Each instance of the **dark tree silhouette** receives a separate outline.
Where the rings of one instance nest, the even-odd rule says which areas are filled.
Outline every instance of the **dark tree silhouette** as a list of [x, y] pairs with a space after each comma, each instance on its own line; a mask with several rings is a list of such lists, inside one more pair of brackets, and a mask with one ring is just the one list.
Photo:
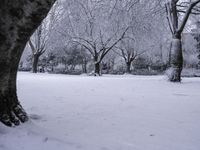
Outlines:
[[28, 120], [28, 116], [20, 104], [17, 97], [16, 86], [16, 80], [19, 61], [22, 54], [25, 46], [30, 37], [35, 30], [41, 23], [46, 16], [55, 1], [56, 0], [1, 0], [0, 3], [0, 121], [4, 124], [8, 126], [17, 125]]

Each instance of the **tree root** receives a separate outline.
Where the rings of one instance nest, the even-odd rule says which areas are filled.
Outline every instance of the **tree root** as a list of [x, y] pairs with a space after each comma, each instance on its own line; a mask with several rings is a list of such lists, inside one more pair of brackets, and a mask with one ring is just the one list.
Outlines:
[[11, 127], [14, 125], [16, 126], [20, 125], [20, 122], [24, 123], [24, 122], [28, 121], [28, 116], [20, 104], [15, 105], [14, 107], [5, 109], [4, 110], [2, 113], [0, 110], [0, 122], [1, 122], [5, 125]]

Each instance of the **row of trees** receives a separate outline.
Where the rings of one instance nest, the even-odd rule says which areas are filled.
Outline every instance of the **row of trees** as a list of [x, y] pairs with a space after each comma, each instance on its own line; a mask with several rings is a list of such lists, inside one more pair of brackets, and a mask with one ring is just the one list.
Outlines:
[[[166, 18], [161, 10], [161, 5], [159, 0], [154, 1], [153, 3], [146, 0], [142, 1], [134, 0], [136, 1], [122, 1], [116, 0], [108, 1], [100, 0], [102, 1], [81, 0], [72, 0], [70, 1], [58, 1], [54, 8], [54, 16], [56, 16], [56, 26], [51, 33], [53, 36], [48, 36], [49, 44], [46, 44], [46, 57], [51, 53], [67, 54], [67, 51], [71, 51], [72, 47], [76, 47], [82, 50], [83, 57], [87, 55], [85, 59], [84, 64], [89, 60], [93, 60], [95, 74], [100, 75], [101, 73], [101, 64], [107, 61], [105, 57], [114, 52], [118, 56], [123, 58], [127, 67], [127, 72], [130, 73], [131, 64], [138, 56], [142, 56], [142, 54], [146, 54], [146, 57], [152, 57], [158, 53], [163, 53], [166, 44], [160, 52], [160, 46], [168, 39], [160, 36], [164, 33], [160, 33], [160, 32], [165, 24], [164, 18]], [[38, 35], [37, 30], [33, 36], [42, 36], [46, 37], [45, 34]], [[45, 51], [40, 51], [38, 57]], [[43, 47], [42, 42], [38, 42], [42, 45], [39, 47]], [[36, 60], [33, 55], [33, 62]], [[157, 46], [157, 41], [159, 38], [159, 43]], [[52, 21], [51, 16], [48, 20]], [[166, 56], [168, 52], [164, 52]], [[37, 40], [35, 46], [38, 43]], [[45, 20], [43, 24], [45, 25]]]
[[[146, 51], [139, 53], [133, 51], [127, 47], [121, 48], [120, 46], [109, 52], [102, 61], [99, 65], [99, 71], [101, 75], [102, 73], [115, 74], [132, 73], [136, 74], [139, 70], [142, 75], [141, 69], [143, 69], [143, 74], [161, 73], [166, 67], [168, 65], [160, 60], [160, 55], [154, 57], [158, 58], [153, 60], [145, 54]], [[44, 55], [39, 59], [37, 70], [40, 72], [60, 73], [69, 74], [78, 74], [85, 73], [89, 74], [94, 75], [95, 67], [94, 60], [84, 47], [74, 44], [69, 46], [58, 51], [52, 52]], [[23, 71], [30, 71], [32, 63], [32, 55], [30, 55], [25, 62], [21, 62], [19, 69]]]
[[[56, 53], [67, 55], [69, 56], [62, 58], [64, 65], [71, 65], [74, 68], [73, 62], [76, 66], [76, 61], [74, 61], [70, 64], [69, 59], [71, 49], [77, 48], [73, 54], [80, 59], [80, 62], [86, 72], [87, 61], [93, 60], [95, 74], [100, 75], [101, 73], [101, 64], [107, 63], [106, 56], [113, 51], [125, 61], [126, 69], [127, 74], [131, 72], [131, 66], [136, 59], [140, 57], [147, 59], [151, 58], [151, 62], [167, 65], [171, 62], [171, 67], [168, 75], [170, 81], [180, 81], [180, 79], [183, 63], [183, 58], [181, 42], [182, 33], [190, 14], [198, 14], [198, 7], [196, 6], [199, 2], [198, 0], [194, 1], [186, 1], [172, 0], [167, 2], [163, 2], [159, 0], [150, 1], [144, 0], [140, 1], [136, 0], [132, 1], [114, 0], [108, 1], [102, 0], [98, 1], [84, 0], [71, 0], [67, 1], [58, 1], [47, 18], [37, 30], [31, 39], [35, 39], [35, 44], [32, 44], [31, 40], [29, 40], [29, 44], [32, 50], [32, 66], [32, 71], [37, 73], [37, 63], [41, 55], [46, 51], [46, 58], [49, 54]], [[78, 49], [83, 50], [81, 51], [82, 59], [79, 55]], [[60, 57], [58, 54], [54, 57]]]

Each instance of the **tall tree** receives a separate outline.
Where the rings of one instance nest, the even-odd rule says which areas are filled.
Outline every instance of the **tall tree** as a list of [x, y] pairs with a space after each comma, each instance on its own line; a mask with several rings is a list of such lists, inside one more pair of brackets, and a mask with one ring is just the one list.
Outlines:
[[[171, 54], [170, 59], [171, 62], [170, 63], [171, 67], [168, 76], [169, 80], [173, 82], [180, 82], [181, 80], [181, 75], [183, 64], [182, 44], [181, 39], [182, 41], [182, 33], [184, 29], [190, 15], [193, 14], [199, 14], [200, 11], [199, 10], [197, 6], [197, 5], [200, 1], [200, 0], [188, 0], [184, 1], [178, 0], [171, 0], [165, 5], [166, 7], [167, 17], [169, 25], [172, 35], [171, 51], [170, 54]], [[178, 14], [180, 13], [183, 14], [183, 15]]]
[[1, 67], [0, 74], [0, 121], [4, 124], [8, 126], [17, 125], [28, 120], [28, 116], [20, 104], [17, 95], [16, 79], [17, 75], [18, 65], [25, 46], [30, 37], [34, 31], [40, 24], [47, 14], [55, 1], [56, 0], [11, 0], [1, 0], [0, 3], [0, 69]]
[[49, 13], [49, 15], [43, 20], [41, 24], [36, 30], [29, 40], [28, 43], [31, 49], [32, 53], [32, 71], [33, 73], [37, 73], [37, 69], [39, 60], [40, 58], [46, 51], [48, 49], [52, 46], [51, 44], [52, 32], [54, 30], [57, 23], [57, 21], [59, 18], [60, 17], [58, 11], [59, 5], [58, 0], [54, 5]]
[[[123, 39], [125, 35], [128, 28], [126, 28], [118, 39], [114, 40], [113, 43], [109, 42], [115, 37], [111, 37], [104, 41], [102, 36], [100, 34], [100, 41], [92, 41], [82, 38], [78, 38], [78, 40], [73, 40], [82, 46], [86, 49], [88, 50], [88, 51], [91, 55], [93, 59], [94, 63], [94, 71], [95, 75], [101, 75], [101, 63], [104, 58], [114, 47], [115, 46]], [[98, 42], [102, 43], [100, 44], [100, 46]], [[99, 45], [100, 47], [97, 46]]]
[[122, 16], [118, 16], [114, 13], [115, 5], [115, 0], [108, 1], [100, 0], [70, 0], [65, 2], [64, 6], [66, 9], [62, 24], [60, 33], [70, 40], [71, 42], [75, 42], [80, 45], [86, 49], [93, 59], [95, 75], [101, 75], [101, 65], [102, 61], [105, 57], [113, 48], [116, 45], [124, 38], [125, 34], [129, 28], [127, 24], [120, 25], [116, 18]]

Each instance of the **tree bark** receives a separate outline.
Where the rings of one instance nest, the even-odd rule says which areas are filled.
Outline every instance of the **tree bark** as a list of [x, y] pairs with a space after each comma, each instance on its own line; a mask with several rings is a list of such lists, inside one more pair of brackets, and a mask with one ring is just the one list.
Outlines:
[[130, 74], [131, 72], [131, 63], [130, 62], [126, 62], [126, 73]]
[[[14, 53], [14, 55], [10, 56], [10, 60], [7, 60], [7, 62], [5, 65], [2, 61], [0, 65], [1, 66], [0, 77], [0, 121], [6, 125], [8, 126], [12, 126], [12, 123], [16, 125], [19, 125], [21, 120], [21, 122], [24, 122], [28, 120], [28, 119], [27, 115], [20, 104], [17, 97], [16, 88], [16, 81], [18, 65], [20, 58], [21, 53], [18, 51], [20, 53]], [[0, 59], [2, 60], [3, 55], [0, 55], [1, 56]]]
[[41, 21], [45, 18], [49, 10], [53, 4], [54, 0], [15, 0], [11, 1], [5, 0], [1, 0], [0, 3], [0, 69], [0, 122], [8, 126], [17, 125], [28, 120], [28, 116], [20, 104], [17, 95], [16, 88], [17, 90], [16, 83], [18, 65], [25, 46], [28, 40], [36, 28], [40, 25]]
[[87, 61], [85, 59], [83, 60], [82, 69], [83, 73], [87, 73]]
[[40, 55], [36, 54], [34, 54], [33, 57], [32, 67], [32, 71], [33, 73], [37, 73], [38, 62], [39, 60]]
[[171, 66], [170, 67], [170, 71], [168, 75], [170, 81], [175, 82], [180, 82], [181, 80], [181, 74], [183, 63], [182, 47], [182, 45], [181, 38], [173, 38], [172, 42], [171, 53], [170, 61]]
[[101, 75], [100, 70], [100, 62], [95, 62], [95, 74], [100, 76]]

